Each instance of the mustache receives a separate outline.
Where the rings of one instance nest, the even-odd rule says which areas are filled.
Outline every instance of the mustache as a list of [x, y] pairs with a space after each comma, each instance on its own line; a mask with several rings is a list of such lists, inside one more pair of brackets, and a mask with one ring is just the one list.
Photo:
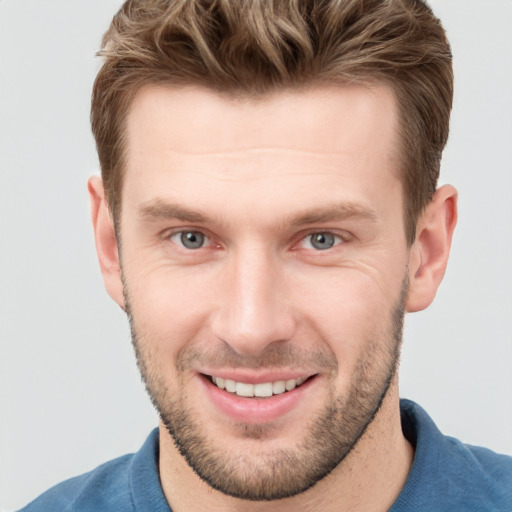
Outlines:
[[[220, 340], [202, 343], [196, 340], [192, 341], [178, 352], [175, 365], [177, 371], [185, 371], [205, 367], [211, 369], [242, 368], [254, 370], [277, 369], [289, 368], [317, 373], [322, 372], [336, 373], [338, 369], [338, 362], [333, 352], [325, 345], [305, 349], [285, 341], [277, 341], [270, 344], [258, 355], [241, 354], [235, 351], [227, 342]], [[136, 353], [142, 350], [140, 337], [136, 330], [127, 286], [123, 279], [123, 292], [125, 300], [125, 310], [130, 326], [132, 340]], [[139, 355], [136, 360], [140, 361]]]
[[319, 371], [337, 371], [338, 367], [337, 361], [333, 353], [325, 348], [302, 349], [285, 342], [276, 342], [268, 346], [258, 355], [239, 354], [227, 343], [222, 341], [214, 347], [200, 347], [196, 344], [192, 344], [183, 348], [179, 353], [176, 362], [176, 368], [179, 372], [206, 366], [211, 369], [242, 368], [251, 369], [267, 369], [286, 368], [303, 369]]

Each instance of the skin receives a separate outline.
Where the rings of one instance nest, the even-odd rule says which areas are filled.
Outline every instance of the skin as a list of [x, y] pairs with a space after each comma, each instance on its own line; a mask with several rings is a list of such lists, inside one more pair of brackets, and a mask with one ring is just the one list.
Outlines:
[[[403, 214], [403, 194], [398, 167], [397, 109], [392, 92], [386, 87], [315, 87], [300, 91], [283, 91], [259, 100], [233, 100], [199, 88], [172, 89], [149, 86], [139, 91], [130, 109], [127, 127], [128, 145], [119, 230], [117, 239], [99, 177], [90, 179], [89, 188], [98, 255], [107, 291], [124, 310], [129, 307], [140, 365], [148, 385], [163, 405], [177, 396], [217, 457], [225, 457], [234, 475], [248, 468], [245, 479], [265, 469], [265, 461], [282, 449], [300, 455], [313, 429], [304, 419], [319, 419], [334, 398], [347, 404], [353, 387], [367, 387], [375, 396], [386, 391], [382, 404], [353, 448], [331, 473], [305, 492], [277, 501], [245, 501], [210, 488], [187, 464], [164, 425], [160, 425], [160, 472], [163, 490], [174, 512], [197, 510], [387, 510], [399, 494], [412, 463], [413, 450], [401, 433], [397, 377], [392, 368], [392, 349], [400, 343], [392, 337], [394, 311], [401, 302], [404, 283], [409, 283], [403, 306], [408, 311], [422, 310], [431, 303], [444, 274], [456, 218], [456, 191], [448, 185], [439, 189], [418, 222], [416, 241], [410, 246], [406, 243]], [[262, 383], [286, 372], [315, 376], [291, 407], [269, 419], [253, 412], [238, 421], [217, 406], [202, 375], [235, 372], [238, 381]], [[195, 251], [183, 247], [179, 233], [187, 230], [206, 234], [206, 244]], [[334, 247], [320, 251], [311, 245], [311, 233], [334, 233]], [[360, 374], [361, 365], [370, 368], [364, 380]], [[245, 454], [244, 464], [239, 464], [238, 454]], [[386, 374], [392, 379], [388, 389], [385, 385]], [[122, 246], [122, 265], [117, 243]]]

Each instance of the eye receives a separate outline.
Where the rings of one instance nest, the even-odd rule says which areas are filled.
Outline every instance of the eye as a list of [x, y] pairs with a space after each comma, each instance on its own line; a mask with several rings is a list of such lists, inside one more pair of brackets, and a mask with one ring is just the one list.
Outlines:
[[343, 241], [341, 237], [329, 232], [318, 232], [310, 234], [301, 241], [301, 247], [306, 249], [325, 250], [330, 249], [339, 244]]
[[180, 231], [175, 233], [171, 236], [171, 240], [175, 243], [182, 246], [187, 249], [193, 250], [202, 248], [209, 243], [209, 239], [202, 233], [198, 231]]

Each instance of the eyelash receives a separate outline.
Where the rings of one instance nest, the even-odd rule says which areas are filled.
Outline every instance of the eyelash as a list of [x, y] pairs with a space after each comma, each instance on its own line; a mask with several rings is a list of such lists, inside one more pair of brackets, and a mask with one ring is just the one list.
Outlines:
[[[308, 243], [314, 247], [313, 236], [321, 236], [324, 238], [333, 238], [333, 245], [329, 247], [323, 248], [315, 248], [317, 252], [327, 251], [336, 247], [345, 242], [346, 242], [346, 238], [335, 232], [329, 231], [312, 231], [307, 234], [300, 239], [298, 245]], [[311, 247], [304, 249], [312, 249]]]
[[175, 240], [175, 237], [182, 236], [186, 234], [197, 234], [203, 236], [205, 240], [211, 242], [211, 238], [201, 230], [191, 229], [180, 229], [169, 234], [165, 237], [167, 238], [184, 249], [191, 251], [201, 249], [210, 245], [202, 245], [194, 249], [185, 246], [181, 243]]
[[[321, 253], [325, 251], [326, 252], [339, 246], [347, 242], [349, 238], [346, 233], [342, 234], [336, 231], [330, 230], [317, 230], [319, 229], [300, 234], [297, 242], [293, 244], [293, 249], [296, 250], [303, 249]], [[209, 247], [213, 245], [212, 238], [202, 230], [198, 229], [185, 229], [181, 228], [165, 235], [165, 239], [169, 240], [183, 249], [192, 252], [201, 249]], [[205, 244], [202, 245], [196, 248], [185, 247], [182, 240], [180, 241], [176, 240], [176, 237], [181, 236], [188, 233], [191, 234], [199, 234], [205, 238]], [[334, 238], [334, 244], [330, 247], [323, 248], [323, 249], [311, 247], [300, 247], [301, 244], [309, 243], [313, 246], [312, 237], [315, 235], [321, 235]], [[220, 247], [219, 243], [216, 247]]]

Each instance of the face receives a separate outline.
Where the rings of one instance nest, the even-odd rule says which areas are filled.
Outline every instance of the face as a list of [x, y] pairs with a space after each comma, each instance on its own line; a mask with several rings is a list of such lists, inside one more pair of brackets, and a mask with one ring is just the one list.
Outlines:
[[128, 118], [126, 171], [119, 228], [125, 303], [130, 319], [139, 366], [152, 399], [183, 457], [202, 479], [225, 494], [253, 500], [282, 498], [305, 491], [339, 465], [374, 419], [394, 377], [399, 351], [407, 277], [408, 251], [404, 233], [402, 188], [398, 176], [395, 102], [389, 89], [351, 86], [279, 93], [261, 100], [233, 100], [199, 89], [143, 88], [136, 97]]

